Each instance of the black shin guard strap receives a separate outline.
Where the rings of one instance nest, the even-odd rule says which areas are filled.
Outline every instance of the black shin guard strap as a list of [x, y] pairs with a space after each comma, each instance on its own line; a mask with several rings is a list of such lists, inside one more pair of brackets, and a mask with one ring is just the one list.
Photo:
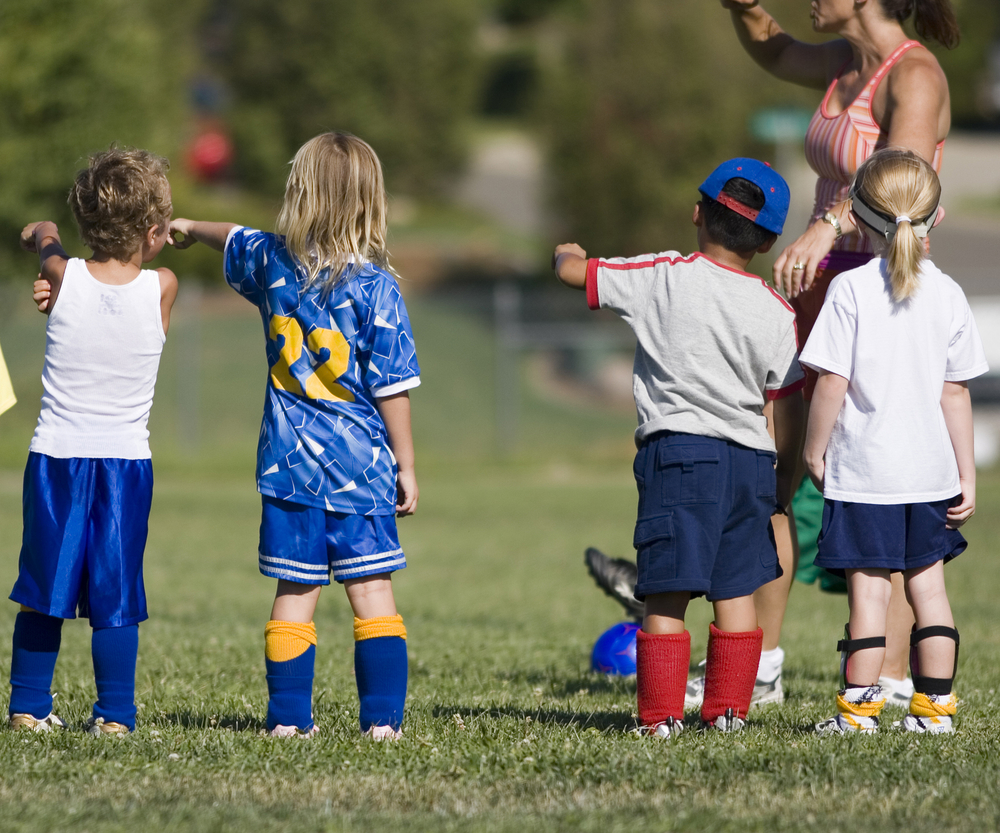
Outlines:
[[886, 648], [886, 636], [855, 639], [844, 639], [837, 642], [837, 651], [850, 653], [871, 648]]
[[[910, 665], [915, 691], [926, 694], [933, 694], [946, 695], [951, 693], [953, 681], [957, 673], [958, 654], [960, 641], [959, 633], [956, 629], [946, 626], [930, 626], [919, 629], [914, 626], [910, 638]], [[955, 643], [955, 652], [952, 678], [934, 678], [921, 675], [918, 660], [918, 644], [926, 638], [941, 637], [951, 638]]]

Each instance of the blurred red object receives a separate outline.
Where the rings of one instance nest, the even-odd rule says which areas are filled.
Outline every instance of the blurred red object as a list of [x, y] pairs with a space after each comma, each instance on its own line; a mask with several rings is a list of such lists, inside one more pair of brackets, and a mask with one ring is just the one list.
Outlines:
[[233, 158], [233, 145], [227, 135], [219, 129], [209, 129], [199, 135], [193, 140], [188, 149], [187, 157], [188, 165], [198, 180], [205, 181], [211, 181], [219, 179], [226, 171]]

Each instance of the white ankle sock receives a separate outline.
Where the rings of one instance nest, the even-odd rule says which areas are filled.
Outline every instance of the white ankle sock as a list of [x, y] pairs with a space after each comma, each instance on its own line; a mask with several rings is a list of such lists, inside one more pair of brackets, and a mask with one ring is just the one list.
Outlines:
[[758, 679], [769, 681], [774, 679], [782, 670], [784, 655], [783, 649], [779, 646], [771, 650], [766, 651], [762, 651], [758, 668], [757, 675]]

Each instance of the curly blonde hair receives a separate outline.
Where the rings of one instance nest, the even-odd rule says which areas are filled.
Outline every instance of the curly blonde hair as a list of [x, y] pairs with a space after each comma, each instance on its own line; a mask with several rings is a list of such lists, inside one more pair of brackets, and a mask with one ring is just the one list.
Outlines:
[[285, 236], [287, 251], [307, 275], [306, 289], [321, 283], [323, 292], [329, 292], [338, 281], [352, 279], [368, 261], [396, 275], [389, 263], [387, 244], [387, 201], [381, 164], [374, 150], [364, 141], [350, 134], [338, 132], [328, 132], [315, 137], [301, 147], [292, 161], [283, 203], [277, 221], [277, 231]]
[[68, 202], [78, 226], [82, 241], [95, 252], [122, 262], [128, 261], [141, 247], [148, 230], [168, 223], [172, 214], [170, 189], [166, 176], [170, 164], [166, 159], [145, 150], [112, 146], [109, 150], [91, 155], [87, 168], [80, 170], [69, 193]]

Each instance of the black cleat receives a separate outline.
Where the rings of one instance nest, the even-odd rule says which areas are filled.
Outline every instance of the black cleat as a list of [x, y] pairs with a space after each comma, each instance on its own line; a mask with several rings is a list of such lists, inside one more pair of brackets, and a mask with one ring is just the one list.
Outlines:
[[635, 598], [633, 593], [637, 578], [637, 567], [635, 563], [625, 559], [609, 557], [594, 547], [590, 547], [585, 552], [585, 561], [588, 571], [600, 588], [608, 595], [624, 607], [628, 615], [637, 620], [641, 620], [644, 613], [644, 604]]

